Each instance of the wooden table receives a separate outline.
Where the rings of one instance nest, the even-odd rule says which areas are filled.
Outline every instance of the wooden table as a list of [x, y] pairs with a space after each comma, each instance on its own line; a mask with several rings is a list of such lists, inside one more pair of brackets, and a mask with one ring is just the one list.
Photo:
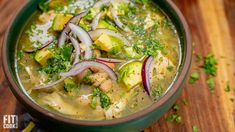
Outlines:
[[[180, 97], [177, 102], [180, 107], [180, 114], [182, 117], [183, 122], [179, 124], [167, 122], [165, 118], [172, 114], [172, 110], [167, 113], [157, 122], [145, 130], [147, 132], [160, 131], [158, 132], [175, 131], [192, 131], [192, 126], [195, 125], [199, 128], [199, 131], [212, 132], [235, 132], [235, 117], [234, 102], [230, 101], [235, 98], [235, 23], [235, 0], [173, 0], [183, 13], [188, 23], [192, 34], [192, 38], [195, 45], [194, 51], [198, 54], [202, 54], [204, 56], [209, 53], [213, 53], [218, 61], [218, 69], [216, 79], [216, 86], [214, 94], [209, 91], [206, 82], [206, 77], [203, 69], [198, 68], [201, 64], [195, 62], [195, 55], [193, 58], [193, 62], [192, 71], [198, 70], [200, 74], [199, 82], [198, 80], [194, 85], [186, 84]], [[10, 91], [8, 87], [7, 82], [4, 76], [2, 67], [0, 65], [0, 119], [0, 131], [9, 131], [2, 128], [2, 116], [6, 114], [11, 114], [18, 113], [21, 109], [12, 93]], [[17, 10], [25, 4], [26, 0], [0, 0], [0, 43], [2, 46], [5, 31], [10, 21]], [[228, 81], [231, 87], [231, 92], [226, 92], [224, 90]], [[183, 100], [188, 100], [189, 104], [184, 106]]]

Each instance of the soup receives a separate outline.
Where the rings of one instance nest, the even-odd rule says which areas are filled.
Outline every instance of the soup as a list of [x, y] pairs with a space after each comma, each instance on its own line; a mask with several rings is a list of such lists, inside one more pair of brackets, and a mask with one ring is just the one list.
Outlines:
[[36, 103], [42, 107], [50, 111], [69, 118], [81, 120], [105, 120], [127, 116], [144, 109], [160, 99], [168, 89], [176, 76], [180, 59], [180, 45], [177, 33], [174, 26], [171, 21], [158, 7], [153, 1], [129, 0], [102, 0], [98, 1], [92, 0], [52, 0], [39, 4], [39, 9], [30, 19], [26, 25], [20, 37], [18, 44], [16, 58], [17, 71], [20, 82], [28, 96]]

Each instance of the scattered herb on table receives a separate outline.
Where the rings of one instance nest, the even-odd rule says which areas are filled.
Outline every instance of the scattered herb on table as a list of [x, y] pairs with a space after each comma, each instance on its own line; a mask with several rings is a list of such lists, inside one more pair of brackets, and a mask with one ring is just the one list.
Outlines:
[[178, 114], [174, 114], [170, 115], [168, 118], [167, 116], [167, 121], [172, 122], [176, 122], [174, 123], [180, 124], [182, 121], [182, 117]]
[[199, 78], [199, 73], [197, 72], [193, 72], [190, 76], [189, 83], [192, 84], [196, 82]]
[[227, 82], [225, 90], [225, 92], [230, 92], [230, 87], [229, 82]]
[[210, 77], [206, 82], [211, 92], [214, 92], [215, 84], [214, 78]]
[[214, 56], [213, 54], [209, 54], [205, 57], [204, 61], [204, 65], [203, 66], [204, 70], [207, 75], [211, 75], [215, 76], [217, 71], [217, 66], [216, 68], [217, 62], [217, 61]]
[[189, 101], [185, 99], [184, 98], [183, 103], [184, 105], [188, 105], [189, 103]]
[[195, 132], [199, 132], [198, 127], [195, 125], [192, 126], [192, 131]]

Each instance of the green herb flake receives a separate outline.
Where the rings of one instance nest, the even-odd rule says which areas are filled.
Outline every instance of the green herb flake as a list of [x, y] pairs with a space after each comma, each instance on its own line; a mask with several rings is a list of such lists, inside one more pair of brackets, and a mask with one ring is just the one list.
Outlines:
[[[104, 92], [100, 91], [97, 87], [96, 89], [94, 89], [92, 96], [93, 98], [99, 96], [100, 98], [101, 107], [104, 108], [108, 108], [111, 104], [111, 100], [108, 95], [107, 96]], [[92, 105], [91, 107], [93, 107]]]
[[153, 88], [152, 93], [151, 95], [156, 99], [160, 98], [163, 92], [163, 89], [161, 85], [157, 85], [159, 86]]
[[23, 59], [25, 55], [26, 54], [22, 51], [18, 52], [18, 56], [17, 54], [18, 60], [19, 60]]
[[170, 72], [172, 72], [174, 68], [171, 64], [170, 66], [167, 66], [167, 70]]
[[183, 103], [184, 105], [188, 105], [189, 103], [189, 101], [185, 99], [184, 98]]
[[217, 66], [216, 68], [217, 62], [217, 61], [214, 56], [213, 54], [209, 54], [205, 57], [204, 61], [204, 65], [203, 66], [204, 70], [207, 75], [211, 75], [215, 76], [217, 71]]
[[177, 112], [180, 110], [180, 106], [176, 104], [173, 106], [173, 110]]
[[167, 121], [172, 122], [176, 122], [174, 123], [180, 124], [182, 121], [182, 117], [178, 114], [174, 114], [170, 115], [168, 118], [167, 116]]
[[192, 131], [195, 132], [199, 132], [198, 127], [195, 125], [192, 126]]
[[40, 71], [49, 75], [49, 76], [53, 76], [58, 73], [67, 71], [70, 67], [71, 66], [70, 61], [70, 57], [72, 53], [72, 46], [68, 45], [66, 45], [61, 48], [51, 48], [50, 51], [51, 49], [54, 53], [54, 54], [53, 58], [48, 59], [47, 63], [48, 64], [40, 68]]
[[189, 83], [192, 84], [196, 82], [199, 78], [199, 73], [197, 72], [193, 72], [190, 76]]
[[224, 88], [225, 92], [230, 92], [231, 88], [230, 90], [230, 86], [228, 82], [227, 81], [226, 87], [225, 90]]
[[213, 92], [214, 92], [215, 84], [214, 78], [210, 77], [206, 82], [208, 86], [210, 91]]

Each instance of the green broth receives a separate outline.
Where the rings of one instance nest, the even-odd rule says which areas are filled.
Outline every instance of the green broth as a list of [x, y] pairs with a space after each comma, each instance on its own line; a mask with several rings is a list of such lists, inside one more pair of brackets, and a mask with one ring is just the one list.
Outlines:
[[[161, 98], [172, 83], [177, 73], [180, 57], [179, 37], [173, 24], [169, 18], [160, 10], [156, 4], [151, 1], [143, 3], [137, 0], [133, 0], [129, 3], [123, 0], [119, 4], [114, 1], [112, 6], [116, 9], [120, 20], [130, 32], [123, 31], [122, 27], [118, 27], [110, 14], [109, 6], [102, 7], [103, 15], [99, 21], [104, 21], [106, 25], [97, 25], [103, 28], [108, 28], [123, 35], [131, 45], [126, 45], [122, 40], [110, 36], [104, 33], [94, 40], [92, 46], [93, 56], [91, 60], [95, 60], [99, 57], [123, 60], [121, 63], [105, 63], [118, 75], [118, 80], [114, 81], [102, 70], [92, 67], [81, 73], [51, 87], [38, 90], [34, 90], [36, 87], [49, 84], [61, 78], [59, 73], [69, 71], [73, 64], [74, 54], [74, 49], [69, 40], [66, 41], [65, 45], [61, 48], [56, 47], [61, 30], [57, 24], [55, 18], [59, 14], [61, 13], [64, 21], [66, 15], [74, 15], [86, 10], [90, 11], [80, 22], [77, 26], [81, 26], [85, 30], [90, 30], [91, 17], [93, 10], [93, 0], [77, 2], [73, 1], [71, 3], [65, 0], [57, 0], [61, 2], [55, 6], [49, 2], [45, 7], [46, 12], [38, 11], [33, 15], [27, 23], [19, 40], [17, 51], [17, 63], [18, 75], [23, 86], [29, 96], [39, 105], [48, 110], [66, 117], [81, 120], [103, 120], [123, 117], [139, 111], [148, 107]], [[148, 95], [143, 86], [141, 78], [140, 70], [138, 66], [142, 65], [147, 56], [154, 56], [150, 96]], [[41, 58], [36, 59], [40, 51], [47, 51], [42, 53], [47, 55], [45, 63]], [[44, 49], [39, 49], [42, 45], [53, 39], [53, 43]], [[81, 52], [80, 61], [84, 61], [83, 45], [80, 43]], [[28, 53], [32, 49], [36, 51]]]

